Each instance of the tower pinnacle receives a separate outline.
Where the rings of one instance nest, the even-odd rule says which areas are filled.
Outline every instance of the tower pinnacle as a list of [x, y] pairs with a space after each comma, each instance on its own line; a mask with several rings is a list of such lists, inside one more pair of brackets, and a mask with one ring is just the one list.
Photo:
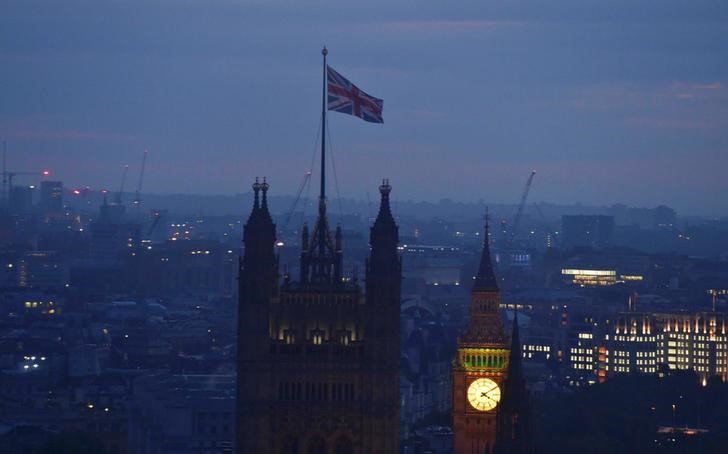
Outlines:
[[486, 208], [483, 248], [478, 272], [474, 283], [473, 290], [485, 290], [498, 291], [498, 287], [496, 278], [493, 269], [490, 254], [489, 241], [489, 216], [488, 211]]

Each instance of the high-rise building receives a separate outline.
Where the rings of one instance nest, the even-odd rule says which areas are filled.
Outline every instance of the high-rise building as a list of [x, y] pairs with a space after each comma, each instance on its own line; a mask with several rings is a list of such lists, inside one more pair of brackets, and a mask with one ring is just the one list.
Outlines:
[[51, 212], [56, 213], [62, 211], [63, 207], [63, 183], [59, 181], [42, 181], [40, 187], [40, 208], [45, 212]]
[[32, 199], [34, 187], [25, 185], [19, 186], [13, 185], [10, 189], [9, 205], [10, 213], [21, 215], [30, 213], [32, 209]]
[[452, 379], [453, 392], [452, 403], [452, 412], [454, 436], [454, 452], [461, 454], [479, 454], [492, 452], [496, 437], [496, 410], [501, 398], [502, 388], [508, 365], [509, 347], [506, 341], [499, 307], [501, 297], [492, 266], [489, 247], [489, 228], [486, 220], [484, 243], [479, 269], [471, 293], [470, 316], [468, 324], [458, 342], [456, 357], [453, 364]]
[[568, 359], [570, 367], [577, 376], [581, 375], [587, 383], [601, 382], [615, 374], [637, 372], [645, 374], [658, 374], [662, 367], [680, 370], [692, 369], [704, 380], [717, 376], [728, 380], [728, 318], [725, 314], [717, 312], [675, 313], [661, 313], [639, 312], [633, 311], [621, 312], [602, 325], [610, 327], [605, 331], [586, 328], [576, 333], [578, 340], [570, 347]]
[[390, 209], [389, 195], [391, 188], [386, 180], [380, 187], [381, 205], [370, 235], [371, 252], [366, 264], [366, 294], [355, 277], [343, 275], [342, 228], [338, 225], [332, 238], [328, 225], [322, 179], [318, 218], [311, 236], [307, 225], [303, 226], [299, 281], [294, 281], [286, 273], [280, 285], [278, 258], [275, 253], [276, 230], [268, 209], [266, 181], [254, 183], [254, 205], [243, 234], [245, 249], [239, 268], [237, 453], [399, 453], [399, 329], [401, 264], [397, 249], [398, 231]]

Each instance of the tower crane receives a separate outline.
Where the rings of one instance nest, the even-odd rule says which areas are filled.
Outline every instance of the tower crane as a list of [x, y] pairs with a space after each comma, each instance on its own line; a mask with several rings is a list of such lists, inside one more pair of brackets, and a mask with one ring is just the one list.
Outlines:
[[123, 171], [121, 181], [120, 188], [118, 192], [115, 196], [115, 202], [118, 206], [122, 204], [122, 196], [124, 189], [127, 175], [129, 167], [129, 165], [125, 165]]
[[534, 169], [528, 178], [524, 188], [523, 192], [514, 221], [511, 231], [510, 239], [509, 243], [513, 244], [517, 230], [524, 208], [536, 171]]
[[140, 217], [141, 193], [143, 183], [145, 168], [146, 161], [148, 153], [148, 150], [144, 150], [141, 168], [138, 183], [135, 194], [135, 198], [133, 202], [136, 210], [136, 216], [138, 221]]
[[10, 202], [10, 193], [13, 183], [14, 176], [48, 176], [51, 174], [47, 169], [40, 172], [36, 171], [8, 171], [6, 164], [6, 143], [3, 141], [3, 158], [2, 181], [2, 200], [3, 206], [8, 207]]

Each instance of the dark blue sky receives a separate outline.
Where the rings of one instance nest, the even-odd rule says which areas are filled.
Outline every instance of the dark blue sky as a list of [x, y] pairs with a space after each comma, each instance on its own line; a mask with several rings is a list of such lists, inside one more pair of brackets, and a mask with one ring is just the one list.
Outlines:
[[131, 164], [130, 187], [135, 181], [144, 147], [150, 151], [145, 189], [155, 192], [233, 193], [246, 191], [254, 175], [268, 175], [276, 193], [293, 193], [311, 162], [319, 119], [321, 90], [321, 45], [329, 46], [329, 64], [370, 94], [384, 99], [385, 125], [376, 125], [333, 112], [329, 116], [341, 194], [362, 199], [384, 175], [391, 179], [399, 199], [452, 199], [516, 202], [531, 168], [538, 170], [531, 199], [566, 203], [654, 205], [665, 203], [684, 213], [728, 215], [728, 4], [724, 0], [658, 1], [587, 0], [521, 1], [251, 1], [183, 0], [65, 1], [3, 0], [0, 4], [0, 138], [6, 140], [12, 169], [49, 168], [70, 186], [117, 187], [123, 164]]

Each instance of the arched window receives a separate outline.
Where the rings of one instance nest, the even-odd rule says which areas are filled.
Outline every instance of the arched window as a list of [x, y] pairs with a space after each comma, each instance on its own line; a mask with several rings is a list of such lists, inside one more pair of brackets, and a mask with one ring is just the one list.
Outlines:
[[334, 446], [334, 454], [353, 454], [353, 444], [350, 438], [346, 436], [342, 435], [336, 439]]
[[288, 329], [284, 330], [284, 339], [286, 344], [291, 344], [295, 343], [295, 331], [292, 329]]
[[310, 439], [307, 445], [306, 450], [306, 454], [326, 454], [326, 444], [324, 439], [321, 435], [316, 435]]
[[325, 338], [325, 331], [317, 328], [310, 331], [310, 338], [311, 342], [315, 345], [320, 345], [324, 342]]
[[350, 330], [341, 330], [339, 334], [339, 338], [342, 345], [347, 345], [351, 342], [352, 336], [352, 335]]

